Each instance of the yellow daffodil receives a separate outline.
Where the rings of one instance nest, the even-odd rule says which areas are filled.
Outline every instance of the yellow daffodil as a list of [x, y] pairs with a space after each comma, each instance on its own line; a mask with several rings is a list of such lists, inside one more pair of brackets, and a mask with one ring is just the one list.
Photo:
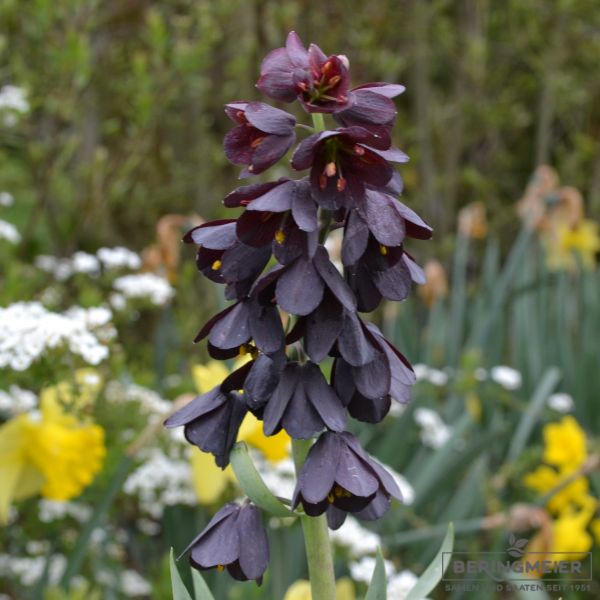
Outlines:
[[591, 530], [595, 539], [596, 545], [600, 545], [600, 518], [597, 518], [593, 519], [590, 525]]
[[[213, 504], [225, 490], [230, 483], [235, 482], [235, 477], [230, 466], [223, 470], [216, 466], [212, 455], [205, 453], [194, 447], [190, 455], [193, 484], [199, 501], [204, 504]], [[238, 441], [244, 441], [261, 452], [271, 462], [278, 462], [288, 457], [290, 452], [291, 440], [283, 430], [274, 436], [268, 437], [264, 435], [261, 422], [252, 414], [248, 413], [241, 424], [238, 436]], [[211, 361], [205, 365], [197, 365], [192, 368], [192, 374], [195, 385], [199, 393], [206, 393], [218, 385], [228, 376], [229, 372], [223, 363], [218, 361]], [[235, 370], [252, 358], [248, 354], [239, 358], [234, 365]]]
[[546, 463], [571, 470], [579, 468], [585, 461], [587, 457], [586, 442], [585, 434], [575, 419], [570, 415], [565, 417], [558, 423], [550, 423], [544, 427], [543, 433], [545, 444], [543, 459]]
[[583, 268], [592, 269], [595, 265], [595, 256], [600, 250], [600, 239], [597, 222], [587, 219], [583, 219], [573, 227], [563, 224], [558, 225], [546, 236], [546, 244], [549, 268], [556, 270], [568, 269], [575, 270], [580, 263]]
[[[547, 503], [547, 507], [550, 512], [554, 514], [558, 514], [571, 504], [580, 502], [578, 501], [587, 494], [589, 487], [588, 480], [584, 477], [578, 477], [560, 489], [550, 497]], [[541, 465], [534, 471], [525, 475], [524, 482], [527, 487], [543, 495], [558, 487], [562, 482], [570, 477], [572, 472], [558, 471], [553, 468], [546, 465]]]
[[591, 548], [593, 544], [593, 539], [587, 529], [595, 510], [597, 502], [588, 495], [588, 506], [584, 507], [579, 510], [569, 509], [565, 510], [553, 524], [553, 560], [574, 560], [578, 558], [582, 558]]
[[[79, 495], [101, 469], [105, 453], [103, 429], [97, 425], [83, 421], [72, 414], [66, 413], [59, 398], [66, 393], [69, 384], [62, 384], [43, 390], [40, 396], [40, 413], [18, 415], [0, 427], [0, 522], [6, 523], [11, 503], [40, 493], [46, 498], [54, 500], [68, 500]], [[84, 404], [90, 402], [93, 398], [89, 389], [80, 401]], [[79, 405], [78, 400], [71, 397], [71, 404]], [[77, 373], [75, 379], [82, 378], [85, 374]]]
[[[284, 597], [284, 600], [312, 600], [311, 590], [309, 581], [305, 580], [296, 580], [288, 589]], [[336, 600], [355, 600], [356, 596], [353, 582], [348, 578], [341, 578], [336, 583]]]

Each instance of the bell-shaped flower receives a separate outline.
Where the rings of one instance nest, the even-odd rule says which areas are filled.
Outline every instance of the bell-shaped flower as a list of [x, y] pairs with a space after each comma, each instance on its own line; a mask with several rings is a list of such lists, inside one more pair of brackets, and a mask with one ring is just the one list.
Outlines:
[[311, 44], [307, 50], [299, 37], [294, 31], [288, 35], [285, 47], [273, 50], [265, 58], [261, 66], [261, 73], [257, 86], [262, 92], [273, 99], [288, 102], [298, 99], [307, 112], [333, 113], [347, 107], [349, 103], [348, 96], [349, 79], [348, 60], [344, 55], [326, 55], [316, 44]]
[[360, 206], [364, 201], [367, 186], [383, 188], [392, 180], [395, 172], [391, 162], [405, 162], [409, 159], [403, 152], [389, 145], [389, 140], [362, 127], [348, 127], [314, 134], [303, 140], [297, 147], [292, 157], [292, 167], [298, 171], [310, 168], [310, 179], [313, 196], [320, 206], [330, 210]]
[[165, 422], [165, 426], [169, 428], [183, 426], [185, 437], [189, 443], [196, 446], [205, 452], [209, 452], [214, 455], [216, 464], [224, 469], [229, 463], [229, 454], [237, 438], [240, 426], [248, 410], [242, 395], [231, 389], [237, 389], [237, 385], [228, 385], [227, 379], [221, 385], [214, 388], [210, 392], [200, 395], [169, 417]]
[[391, 497], [401, 500], [401, 493], [392, 476], [366, 453], [354, 436], [347, 432], [324, 432], [310, 449], [299, 475], [293, 497], [293, 508], [301, 504], [308, 515], [317, 516], [334, 507], [345, 513], [355, 513], [370, 516], [369, 509], [380, 516], [388, 509]]
[[302, 365], [296, 362], [289, 362], [284, 369], [278, 385], [266, 405], [263, 415], [265, 436], [273, 435], [283, 429], [294, 439], [307, 439], [326, 428], [336, 431], [342, 431], [346, 423], [346, 412], [340, 400], [327, 382], [319, 367], [310, 361]]
[[258, 508], [252, 504], [239, 505], [235, 503], [228, 503], [218, 511], [205, 528], [190, 544], [183, 553], [190, 551], [190, 564], [198, 570], [216, 569], [222, 571], [226, 569], [233, 578], [240, 581], [254, 580], [260, 585], [269, 561], [269, 547], [267, 535]]
[[242, 178], [261, 173], [276, 163], [280, 158], [284, 156], [295, 141], [295, 127], [296, 119], [288, 113], [260, 102], [235, 102], [226, 105], [225, 112], [238, 125], [226, 134], [224, 141], [224, 150], [227, 157], [233, 164], [242, 165], [247, 165], [240, 176]]
[[392, 399], [405, 405], [409, 400], [412, 386], [417, 379], [408, 360], [386, 339], [375, 325], [370, 323], [364, 325], [370, 334], [369, 338], [375, 347], [374, 359], [364, 365], [353, 365], [341, 355], [335, 359], [332, 371], [332, 385], [354, 418], [365, 422], [376, 423], [382, 420], [388, 413]]

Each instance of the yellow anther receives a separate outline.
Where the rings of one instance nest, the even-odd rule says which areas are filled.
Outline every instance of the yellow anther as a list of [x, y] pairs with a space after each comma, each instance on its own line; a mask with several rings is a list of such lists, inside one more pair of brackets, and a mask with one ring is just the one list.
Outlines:
[[215, 260], [212, 265], [211, 268], [212, 270], [216, 271], [220, 269], [222, 265], [222, 262], [219, 260]]
[[280, 244], [283, 244], [286, 238], [285, 233], [281, 230], [277, 230], [274, 237], [275, 241]]
[[386, 256], [388, 253], [388, 248], [384, 245], [380, 245], [380, 253], [384, 256]]
[[335, 498], [335, 497], [334, 493], [329, 493], [327, 497], [328, 502], [331, 504], [334, 502]]
[[217, 565], [217, 568], [216, 566], [217, 571], [222, 572], [225, 570], [225, 566], [223, 565]]

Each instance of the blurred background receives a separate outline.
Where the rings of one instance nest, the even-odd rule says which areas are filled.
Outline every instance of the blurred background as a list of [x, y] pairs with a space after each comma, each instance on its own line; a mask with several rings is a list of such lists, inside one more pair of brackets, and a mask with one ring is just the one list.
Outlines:
[[[222, 138], [231, 126], [222, 106], [233, 99], [260, 99], [255, 85], [263, 55], [282, 44], [291, 29], [329, 53], [349, 56], [354, 86], [367, 81], [399, 82], [408, 88], [399, 99], [395, 143], [412, 158], [400, 171], [406, 184], [402, 199], [435, 228], [434, 240], [406, 247], [428, 273], [428, 282], [403, 303], [386, 305], [372, 317], [415, 365], [419, 380], [411, 405], [388, 416], [379, 429], [352, 425], [367, 449], [396, 472], [403, 482], [406, 502], [367, 530], [354, 528], [336, 537], [340, 598], [363, 597], [379, 543], [389, 561], [390, 599], [402, 599], [437, 551], [449, 520], [456, 524], [456, 549], [477, 559], [479, 551], [506, 552], [512, 536], [528, 540], [523, 552], [593, 552], [600, 542], [599, 490], [600, 290], [598, 218], [600, 214], [600, 6], [595, 0], [523, 1], [315, 0], [118, 0], [1, 1], [0, 6], [0, 477], [0, 599], [170, 598], [168, 549], [182, 550], [223, 501], [238, 496], [233, 477], [213, 470], [203, 456], [191, 454], [180, 438], [162, 432], [160, 422], [172, 403], [216, 383], [224, 373], [192, 339], [204, 321], [224, 304], [222, 290], [196, 273], [193, 248], [180, 245], [181, 234], [200, 221], [224, 217], [223, 197], [237, 185], [237, 170], [222, 155]], [[264, 586], [231, 584], [220, 574], [206, 575], [217, 599], [283, 598], [292, 582], [307, 577], [298, 526], [271, 522], [272, 564]], [[268, 446], [252, 422], [243, 433], [267, 482], [278, 489], [290, 482], [288, 453]], [[445, 591], [441, 586], [432, 598], [551, 598], [546, 593]], [[600, 590], [594, 579], [585, 590], [565, 577], [563, 598], [595, 598]], [[287, 174], [277, 166], [263, 180]]]

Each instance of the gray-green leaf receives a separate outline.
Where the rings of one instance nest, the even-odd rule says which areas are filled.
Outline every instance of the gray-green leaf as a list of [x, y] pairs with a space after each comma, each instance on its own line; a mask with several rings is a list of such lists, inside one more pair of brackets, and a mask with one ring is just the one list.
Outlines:
[[452, 554], [454, 541], [454, 530], [453, 523], [449, 523], [446, 535], [438, 552], [433, 560], [421, 575], [414, 586], [406, 597], [406, 600], [423, 600], [438, 584], [441, 580], [446, 569], [450, 561], [448, 554]]
[[294, 512], [285, 507], [271, 492], [267, 487], [254, 466], [248, 452], [246, 444], [242, 442], [237, 442], [230, 454], [230, 461], [239, 484], [243, 491], [256, 505], [272, 515], [280, 517], [286, 517], [297, 516]]
[[169, 560], [172, 591], [173, 595], [173, 600], [192, 600], [192, 598], [184, 584], [174, 559], [173, 548], [171, 548]]
[[376, 557], [376, 563], [372, 578], [366, 595], [364, 600], [386, 600], [387, 596], [387, 580], [384, 561], [380, 548], [379, 547]]

